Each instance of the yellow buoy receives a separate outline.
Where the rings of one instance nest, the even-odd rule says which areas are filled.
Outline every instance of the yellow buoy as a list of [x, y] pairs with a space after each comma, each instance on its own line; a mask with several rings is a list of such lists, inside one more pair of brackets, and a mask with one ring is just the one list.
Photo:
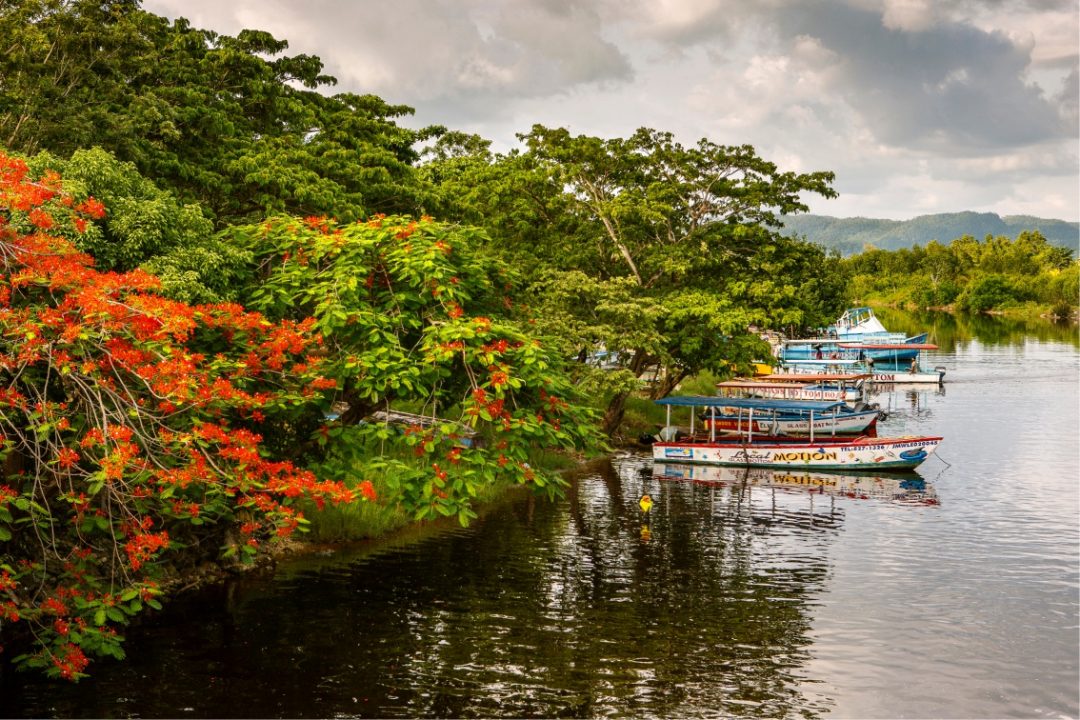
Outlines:
[[653, 505], [653, 501], [649, 494], [645, 494], [641, 496], [639, 502], [639, 506], [643, 512], [648, 513]]

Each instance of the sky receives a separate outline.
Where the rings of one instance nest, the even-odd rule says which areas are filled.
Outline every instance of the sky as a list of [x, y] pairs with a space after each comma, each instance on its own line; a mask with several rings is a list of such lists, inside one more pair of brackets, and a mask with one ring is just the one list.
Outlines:
[[317, 54], [339, 82], [334, 91], [376, 94], [388, 102], [415, 107], [415, 116], [399, 122], [410, 127], [434, 125], [481, 135], [500, 153], [520, 146], [515, 136], [537, 123], [598, 137], [625, 137], [641, 126], [671, 132], [686, 146], [705, 138], [720, 145], [750, 145], [785, 172], [834, 171], [838, 199], [807, 197], [811, 212], [833, 216], [905, 219], [927, 214], [969, 211], [1080, 221], [1080, 75], [1080, 2], [1069, 0], [143, 0], [145, 10], [233, 36], [243, 28], [263, 29], [289, 42], [289, 53]]

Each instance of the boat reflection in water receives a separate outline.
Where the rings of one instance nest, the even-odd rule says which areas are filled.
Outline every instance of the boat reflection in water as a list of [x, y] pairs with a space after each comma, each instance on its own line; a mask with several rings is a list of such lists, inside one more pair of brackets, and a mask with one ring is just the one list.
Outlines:
[[902, 504], [925, 505], [938, 505], [939, 501], [935, 487], [916, 473], [845, 474], [823, 471], [812, 472], [771, 468], [739, 467], [653, 462], [653, 477], [659, 480], [687, 481], [714, 486], [759, 487], [858, 499], [872, 499]]

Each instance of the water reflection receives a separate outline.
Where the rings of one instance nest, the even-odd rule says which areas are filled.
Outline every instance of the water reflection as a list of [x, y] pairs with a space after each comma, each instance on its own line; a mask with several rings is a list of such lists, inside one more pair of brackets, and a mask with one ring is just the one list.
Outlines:
[[[688, 483], [659, 483], [648, 459], [627, 456], [577, 477], [562, 504], [523, 498], [487, 516], [477, 526], [388, 551], [293, 561], [274, 582], [235, 587], [230, 598], [213, 593], [171, 607], [164, 622], [131, 635], [128, 664], [98, 664], [94, 677], [74, 687], [57, 687], [24, 675], [27, 685], [2, 688], [14, 702], [12, 715], [109, 716], [120, 714], [163, 716], [553, 717], [638, 716], [820, 717], [832, 704], [827, 696], [799, 690], [812, 681], [803, 670], [809, 658], [811, 612], [829, 574], [828, 549], [843, 514], [836, 510], [829, 519], [797, 506], [786, 508], [752, 498], [746, 486], [730, 493]], [[644, 491], [657, 501], [646, 515], [637, 503]]]
[[881, 308], [874, 311], [885, 326], [893, 331], [913, 335], [929, 331], [931, 341], [939, 346], [943, 352], [951, 352], [973, 340], [987, 346], [1009, 346], [1020, 347], [1031, 341], [1066, 343], [1080, 348], [1080, 333], [1076, 324], [1068, 322], [1055, 322], [1039, 318], [1030, 319], [977, 314], [949, 313], [938, 311], [909, 311], [892, 308]]
[[812, 497], [816, 495], [863, 500], [872, 499], [902, 504], [925, 505], [939, 505], [936, 488], [916, 473], [894, 473], [885, 475], [865, 474], [845, 474], [816, 471], [812, 472], [765, 468], [745, 468], [669, 463], [653, 463], [653, 476], [660, 480], [682, 480], [714, 486], [731, 486], [733, 490], [758, 488], [791, 492]]

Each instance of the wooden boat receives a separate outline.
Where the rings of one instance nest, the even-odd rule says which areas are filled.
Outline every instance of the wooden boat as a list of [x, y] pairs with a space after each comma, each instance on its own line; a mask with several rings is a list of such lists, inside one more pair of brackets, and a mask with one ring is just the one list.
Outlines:
[[916, 473], [868, 474], [844, 474], [821, 471], [793, 471], [785, 469], [750, 467], [735, 467], [653, 462], [653, 477], [662, 481], [687, 481], [713, 486], [730, 486], [759, 487], [804, 493], [808, 492], [852, 499], [870, 499], [906, 504], [939, 505], [936, 489]]
[[871, 376], [864, 374], [822, 374], [810, 376], [793, 374], [773, 374], [752, 379], [739, 378], [718, 383], [718, 394], [727, 397], [750, 397], [795, 400], [834, 401], [857, 401], [863, 397], [864, 382]]
[[[810, 429], [808, 438], [786, 438], [770, 435], [763, 436], [755, 431], [753, 425], [755, 410], [766, 415], [808, 409], [807, 403], [771, 403], [767, 407], [748, 399], [692, 396], [662, 398], [656, 403], [667, 406], [667, 424], [661, 434], [663, 440], [652, 445], [653, 460], [742, 466], [789, 467], [843, 470], [856, 469], [893, 470], [911, 469], [922, 463], [936, 449], [942, 437], [918, 436], [886, 438], [861, 436], [856, 438], [821, 437], [815, 433], [813, 422], [815, 414], [826, 414], [835, 408], [830, 402], [809, 410]], [[749, 426], [745, 435], [730, 439], [718, 437], [714, 430], [700, 437], [694, 433], [693, 421], [698, 409], [705, 409], [713, 418], [722, 407], [734, 408], [746, 413]], [[673, 406], [692, 408], [690, 437], [680, 439], [668, 431], [671, 427], [671, 410]]]

